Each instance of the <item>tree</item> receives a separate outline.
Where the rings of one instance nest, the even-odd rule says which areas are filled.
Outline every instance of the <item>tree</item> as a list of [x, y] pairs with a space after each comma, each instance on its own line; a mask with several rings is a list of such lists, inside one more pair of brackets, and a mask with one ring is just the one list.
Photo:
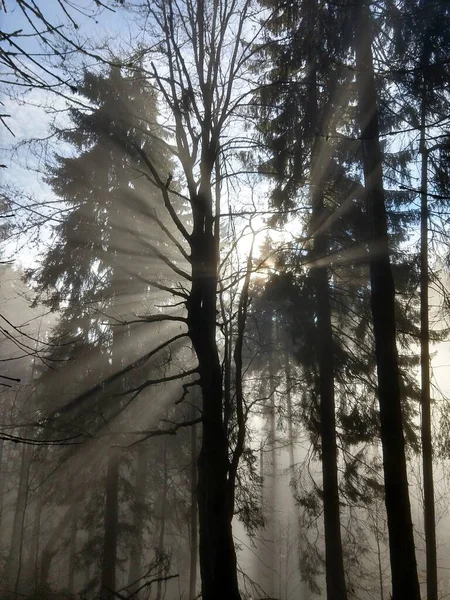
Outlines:
[[[336, 407], [335, 390], [337, 375], [335, 356], [337, 344], [333, 330], [331, 279], [334, 275], [333, 252], [339, 252], [342, 241], [331, 241], [333, 234], [342, 238], [348, 234], [349, 222], [338, 231], [340, 218], [332, 219], [333, 211], [344, 210], [351, 226], [355, 222], [354, 210], [344, 208], [350, 195], [358, 195], [358, 183], [347, 176], [341, 165], [342, 151], [337, 143], [328, 143], [328, 135], [333, 136], [345, 117], [336, 114], [335, 99], [337, 86], [346, 84], [345, 78], [333, 62], [341, 59], [345, 41], [332, 34], [332, 25], [346, 27], [345, 18], [332, 7], [324, 11], [316, 2], [299, 2], [286, 9], [277, 9], [268, 24], [271, 36], [269, 44], [262, 49], [272, 62], [261, 91], [261, 132], [271, 154], [261, 167], [270, 173], [275, 181], [272, 199], [276, 207], [288, 209], [303, 201], [302, 190], [306, 189], [311, 213], [305, 245], [311, 247], [304, 265], [310, 264], [310, 284], [305, 287], [305, 294], [311, 294], [312, 311], [309, 317], [315, 324], [314, 344], [317, 374], [314, 380], [315, 389], [320, 399], [318, 422], [320, 431], [323, 484], [327, 594], [329, 598], [347, 598], [341, 535], [338, 476], [338, 458], [336, 436]], [[288, 37], [279, 38], [280, 30], [286, 33]], [[299, 272], [305, 268], [300, 261]], [[345, 106], [344, 115], [349, 116]]]
[[[235, 506], [235, 491], [237, 472], [245, 441], [245, 417], [240, 393], [236, 394], [235, 405], [227, 405], [218, 343], [217, 298], [219, 271], [220, 224], [221, 201], [220, 184], [225, 174], [222, 167], [236, 142], [230, 135], [230, 120], [236, 115], [247, 91], [242, 82], [253, 49], [251, 43], [244, 42], [244, 23], [252, 22], [253, 12], [250, 2], [231, 0], [174, 3], [170, 0], [164, 0], [141, 7], [152, 23], [153, 40], [157, 40], [148, 74], [159, 91], [169, 116], [173, 143], [172, 151], [179, 171], [175, 172], [186, 194], [185, 198], [189, 208], [190, 230], [181, 223], [173, 208], [171, 179], [159, 172], [151, 160], [145, 160], [151, 178], [163, 197], [165, 206], [189, 251], [183, 251], [190, 272], [181, 274], [190, 284], [190, 290], [183, 295], [187, 315], [178, 319], [185, 323], [198, 361], [199, 384], [201, 389], [202, 442], [198, 460], [199, 543], [202, 596], [205, 600], [221, 598], [238, 599], [239, 595], [235, 552], [231, 527]], [[261, 26], [255, 21], [248, 36], [254, 40]], [[241, 330], [245, 323], [245, 302], [241, 307]], [[230, 434], [235, 426], [237, 430], [236, 438]], [[235, 352], [234, 361], [240, 360]], [[236, 382], [239, 377], [237, 363]], [[236, 440], [233, 448], [229, 442]]]
[[[34, 274], [41, 293], [48, 292], [46, 301], [52, 308], [61, 310], [61, 303], [66, 304], [55, 337], [64, 336], [65, 344], [53, 353], [54, 360], [59, 360], [64, 374], [64, 361], [88, 350], [91, 360], [97, 358], [97, 371], [93, 374], [100, 382], [122, 373], [124, 364], [122, 353], [130, 331], [113, 325], [121, 322], [136, 303], [145, 298], [148, 287], [144, 268], [136, 263], [141, 234], [133, 209], [138, 207], [139, 182], [132, 183], [138, 175], [137, 167], [118, 143], [118, 138], [132, 137], [137, 144], [136, 131], [150, 127], [156, 111], [154, 94], [142, 82], [130, 77], [123, 77], [117, 68], [113, 68], [107, 77], [86, 72], [78, 90], [95, 106], [87, 112], [74, 107], [70, 112], [75, 128], [58, 131], [60, 137], [76, 146], [80, 154], [69, 158], [59, 156], [49, 178], [52, 188], [72, 207], [58, 230], [55, 248], [49, 252], [41, 269]], [[117, 451], [109, 450], [107, 460], [104, 540], [101, 584], [107, 596], [115, 590], [115, 576], [118, 538], [119, 458]], [[103, 407], [110, 420], [118, 417], [123, 409], [124, 380], [119, 380], [113, 389], [103, 390], [102, 382], [95, 399]], [[86, 417], [95, 428], [100, 426], [85, 411], [82, 417], [75, 408], [68, 412], [69, 423], [75, 418], [75, 427], [80, 427]], [[57, 424], [61, 427], [65, 423], [56, 407]], [[47, 402], [45, 409], [50, 416], [56, 408]], [[73, 269], [73, 256], [78, 255], [78, 269]], [[78, 372], [79, 384], [86, 376], [86, 371]], [[159, 152], [158, 165], [164, 161], [164, 152]], [[123, 294], [124, 285], [128, 288], [130, 301]], [[42, 382], [45, 397], [47, 373]], [[106, 322], [103, 310], [109, 312]], [[153, 148], [158, 148], [158, 142], [153, 141]]]
[[395, 289], [390, 263], [379, 126], [378, 121], [377, 97], [371, 44], [373, 27], [369, 4], [363, 2], [358, 13], [360, 33], [356, 46], [356, 58], [359, 117], [367, 209], [370, 227], [369, 252], [371, 283], [371, 304], [377, 364], [381, 433], [383, 453], [385, 496], [389, 535], [393, 600], [407, 597], [420, 600], [408, 484], [402, 410], [400, 380], [396, 342], [395, 303]]
[[420, 284], [421, 407], [422, 411], [421, 428], [424, 487], [424, 515], [427, 570], [427, 595], [430, 600], [438, 600], [437, 556], [436, 537], [431, 406], [431, 381], [430, 339], [433, 335], [430, 329], [429, 289], [433, 279], [432, 268], [429, 263], [432, 238], [429, 234], [435, 220], [440, 218], [441, 206], [446, 203], [447, 187], [438, 174], [442, 172], [441, 158], [445, 160], [445, 147], [449, 137], [445, 130], [445, 124], [448, 120], [448, 98], [445, 91], [445, 80], [448, 69], [448, 26], [449, 12], [447, 8], [426, 1], [409, 3], [402, 21], [401, 38], [404, 46], [408, 48], [408, 58], [394, 78], [404, 91], [403, 108], [407, 125], [420, 133], [418, 146], [420, 178]]
[[[0, 12], [6, 13], [2, 18], [4, 26], [0, 36], [0, 42], [3, 47], [0, 56], [3, 89], [13, 97], [20, 89], [20, 97], [24, 98], [30, 90], [40, 90], [55, 96], [70, 98], [71, 94], [76, 91], [76, 75], [60, 67], [74, 52], [86, 55], [101, 61], [101, 57], [94, 49], [87, 46], [84, 40], [78, 37], [80, 11], [66, 0], [62, 0], [57, 8], [59, 14], [55, 17], [34, 1], [18, 0], [3, 0], [0, 6]], [[113, 10], [114, 2], [104, 2], [100, 0], [95, 0], [85, 6], [81, 13], [95, 24], [101, 12]], [[7, 121], [12, 115], [3, 112], [0, 116], [0, 123], [14, 136], [14, 130], [10, 128]]]

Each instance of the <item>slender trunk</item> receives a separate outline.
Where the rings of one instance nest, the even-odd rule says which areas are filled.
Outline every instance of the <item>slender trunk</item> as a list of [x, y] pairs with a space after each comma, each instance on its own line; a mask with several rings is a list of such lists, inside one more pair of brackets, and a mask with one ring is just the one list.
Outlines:
[[[338, 478], [335, 404], [333, 340], [330, 304], [330, 294], [327, 267], [314, 267], [312, 275], [315, 286], [315, 296], [317, 324], [318, 382], [320, 401], [320, 426], [322, 458], [323, 493], [327, 596], [328, 600], [345, 600], [347, 596], [341, 534]], [[323, 197], [320, 191], [318, 195], [313, 192], [313, 221], [317, 224], [322, 222], [324, 212]], [[314, 252], [317, 258], [324, 257], [327, 253], [327, 236], [323, 232], [314, 237]]]
[[52, 552], [44, 548], [41, 559], [40, 568], [39, 586], [41, 591], [46, 591], [48, 586], [48, 582], [51, 564], [53, 557], [56, 552], [54, 551]]
[[[163, 445], [163, 485], [160, 503], [160, 513], [159, 517], [160, 521], [158, 548], [160, 556], [163, 557], [164, 565], [166, 565], [166, 559], [164, 545], [165, 535], [166, 513], [167, 491], [168, 480], [167, 457], [167, 442], [164, 438]], [[156, 600], [161, 600], [162, 594], [162, 581], [158, 579], [157, 585]]]
[[69, 593], [73, 594], [75, 590], [74, 589], [74, 583], [76, 568], [77, 539], [78, 527], [78, 511], [75, 511], [72, 518], [72, 522], [70, 531], [69, 550], [68, 575], [68, 589]]
[[[189, 588], [189, 600], [194, 600], [197, 595], [197, 564], [198, 542], [198, 526], [197, 503], [197, 428], [194, 424], [191, 429], [191, 471], [190, 475], [191, 479], [191, 501], [190, 530], [191, 534], [190, 539], [190, 565]], [[198, 413], [194, 405], [192, 418], [195, 419]]]
[[57, 551], [57, 545], [61, 538], [66, 528], [72, 521], [74, 512], [78, 507], [77, 502], [81, 502], [81, 498], [78, 494], [74, 499], [74, 503], [68, 508], [60, 520], [58, 524], [54, 529], [41, 554], [40, 567], [39, 586], [44, 590], [48, 583], [48, 578], [52, 560]]
[[102, 597], [108, 600], [114, 598], [114, 593], [116, 589], [116, 572], [117, 550], [118, 522], [118, 501], [119, 463], [117, 455], [111, 451], [108, 457], [106, 481], [105, 517], [104, 528], [103, 554], [101, 576], [101, 583]]
[[425, 98], [423, 98], [421, 112], [421, 134], [420, 141], [421, 163], [421, 211], [420, 274], [421, 360], [421, 430], [424, 491], [424, 519], [426, 554], [427, 590], [427, 600], [438, 600], [437, 558], [434, 493], [432, 436], [431, 425], [430, 369], [429, 330], [429, 278], [428, 255], [428, 157], [426, 143], [426, 111]]
[[364, 2], [360, 6], [359, 38], [356, 48], [356, 63], [359, 98], [358, 102], [367, 208], [370, 229], [369, 250], [371, 293], [371, 305], [377, 367], [381, 442], [382, 442], [386, 508], [388, 524], [392, 582], [392, 600], [420, 600], [420, 591], [417, 572], [407, 473], [401, 401], [400, 376], [396, 343], [395, 291], [389, 253], [387, 222], [383, 183], [382, 161], [377, 108], [377, 89], [375, 83], [372, 50], [372, 25], [369, 6]]
[[384, 596], [383, 585], [384, 582], [382, 565], [381, 546], [380, 541], [381, 535], [379, 530], [378, 509], [378, 502], [376, 502], [375, 509], [375, 537], [377, 549], [378, 574], [379, 578], [380, 592], [380, 600], [384, 600]]
[[4, 573], [4, 580], [6, 588], [8, 591], [17, 590], [20, 577], [25, 519], [25, 515], [27, 507], [28, 499], [29, 472], [31, 464], [33, 450], [31, 446], [24, 445], [22, 448], [22, 453], [19, 479], [18, 492], [15, 507], [12, 532], [9, 552]]
[[[326, 158], [328, 151], [320, 138], [316, 136], [311, 152], [310, 175], [311, 202], [312, 208], [311, 231], [313, 242], [312, 252], [314, 260], [311, 271], [314, 289], [316, 312], [316, 340], [318, 371], [318, 392], [320, 400], [320, 433], [321, 439], [325, 549], [326, 585], [328, 600], [347, 600], [347, 595], [341, 533], [338, 476], [338, 456], [336, 436], [335, 393], [334, 379], [335, 375], [329, 277], [327, 267], [321, 264], [329, 252], [329, 238], [326, 224], [327, 212], [324, 202], [324, 190], [326, 174]], [[320, 129], [319, 119], [318, 85], [316, 63], [313, 48], [309, 60], [311, 69], [309, 86], [310, 118], [310, 126], [312, 133]]]
[[266, 408], [266, 418], [267, 436], [269, 447], [269, 454], [270, 458], [266, 465], [266, 471], [264, 475], [264, 480], [267, 491], [267, 499], [266, 540], [265, 545], [266, 549], [265, 564], [268, 577], [268, 584], [265, 590], [271, 597], [275, 597], [277, 585], [276, 576], [279, 567], [277, 557], [278, 544], [276, 539], [278, 530], [275, 517], [276, 513], [276, 484], [277, 466], [276, 443], [276, 416], [275, 393], [276, 389], [275, 378], [274, 351], [275, 336], [274, 333], [275, 326], [273, 322], [273, 312], [270, 316], [271, 323], [270, 327], [268, 377], [269, 375], [268, 388], [269, 396]]
[[[2, 524], [3, 508], [4, 498], [4, 482], [3, 465], [3, 461], [4, 441], [2, 437], [0, 440], [0, 531]], [[5, 421], [5, 411], [3, 410], [0, 416], [1, 422], [4, 423]]]
[[[84, 585], [87, 588], [91, 581], [91, 565], [92, 564], [88, 563], [85, 568]], [[95, 534], [92, 525], [91, 525], [87, 533], [87, 540], [88, 546], [92, 540], [93, 539]]]
[[[133, 514], [133, 528], [134, 530], [133, 543], [130, 554], [130, 566], [128, 580], [128, 586], [127, 593], [133, 593], [142, 584], [140, 580], [142, 576], [142, 563], [143, 545], [144, 523], [143, 509], [144, 509], [146, 500], [147, 478], [147, 467], [148, 463], [147, 456], [147, 447], [143, 444], [139, 444], [138, 449], [135, 486], [135, 504]], [[138, 600], [139, 595], [135, 595], [135, 599]]]
[[289, 461], [292, 476], [294, 475], [295, 463], [294, 434], [293, 433], [293, 417], [292, 398], [291, 387], [292, 383], [291, 366], [288, 352], [285, 348], [284, 358], [285, 364], [286, 386], [286, 395], [288, 426]]
[[215, 158], [216, 148], [212, 143], [204, 142], [201, 164], [202, 181], [197, 198], [193, 198], [193, 229], [191, 237], [192, 286], [187, 306], [189, 334], [199, 362], [200, 383], [202, 392], [202, 443], [198, 461], [198, 484], [197, 488], [199, 515], [199, 550], [203, 600], [240, 600], [237, 577], [236, 556], [232, 532], [233, 503], [227, 478], [229, 469], [227, 437], [223, 420], [223, 403], [222, 372], [216, 338], [216, 298], [218, 262], [212, 208], [211, 174]]
[[[34, 588], [37, 589], [39, 582], [39, 565], [38, 561], [39, 557], [39, 548], [41, 525], [41, 520], [43, 504], [43, 495], [40, 487], [36, 501], [31, 544], [31, 549], [29, 563], [31, 567], [27, 570], [30, 574], [30, 579], [33, 583]], [[44, 480], [42, 476], [41, 481]]]

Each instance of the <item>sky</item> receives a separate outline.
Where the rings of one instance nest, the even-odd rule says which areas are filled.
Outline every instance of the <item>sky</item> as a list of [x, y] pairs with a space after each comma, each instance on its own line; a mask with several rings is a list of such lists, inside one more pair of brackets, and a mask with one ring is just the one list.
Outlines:
[[[4, 112], [11, 115], [8, 124], [14, 135], [4, 128], [0, 128], [0, 161], [8, 167], [0, 172], [3, 183], [15, 186], [38, 199], [55, 200], [55, 196], [44, 180], [45, 157], [39, 144], [30, 147], [23, 143], [31, 138], [39, 139], [47, 137], [50, 124], [55, 117], [61, 122], [67, 102], [64, 98], [36, 88], [25, 94], [18, 88], [16, 98], [11, 98], [3, 93], [1, 97], [4, 104]], [[114, 10], [104, 9], [94, 16], [95, 4], [90, 0], [78, 0], [71, 12], [79, 27], [76, 33], [82, 40], [89, 40], [89, 47], [99, 46], [106, 38], [117, 48], [127, 48], [130, 38], [136, 43], [141, 29], [138, 23], [129, 18], [125, 21], [120, 9]], [[26, 243], [26, 236], [15, 238], [4, 244], [3, 251], [7, 258], [12, 256], [24, 267], [35, 266], [41, 252], [45, 251], [51, 237], [51, 224], [40, 231], [38, 244], [35, 239], [33, 244]], [[31, 32], [30, 27], [14, 0], [6, 0], [7, 12], [0, 12], [1, 26], [5, 32], [21, 30], [25, 33]], [[450, 381], [445, 368], [450, 347], [441, 344], [434, 359], [435, 371], [439, 387], [445, 392], [450, 392]], [[68, 27], [68, 21], [62, 12], [57, 0], [47, 0], [38, 3], [45, 16], [55, 25], [63, 24]], [[243, 184], [238, 192], [239, 200], [232, 205], [241, 206], [246, 210], [252, 209], [251, 190]], [[253, 220], [254, 227], [258, 232], [255, 255], [266, 238], [267, 231], [263, 226], [263, 219], [261, 215]], [[297, 225], [294, 219], [289, 225], [284, 235], [271, 232], [277, 243], [282, 243], [296, 233]], [[257, 202], [267, 205], [268, 187], [264, 181], [256, 186]], [[24, 49], [31, 52], [41, 51], [33, 36], [21, 40]], [[252, 236], [247, 234], [240, 243], [240, 251], [243, 257], [249, 252]], [[225, 201], [220, 212], [228, 212], [226, 191], [224, 187]], [[245, 225], [244, 218], [237, 227]], [[92, 60], [85, 57], [88, 65]], [[72, 28], [71, 35], [75, 33]]]

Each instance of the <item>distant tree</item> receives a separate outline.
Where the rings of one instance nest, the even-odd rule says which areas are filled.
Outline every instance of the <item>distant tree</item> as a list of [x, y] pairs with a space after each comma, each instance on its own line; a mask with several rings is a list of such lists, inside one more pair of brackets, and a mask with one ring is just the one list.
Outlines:
[[[129, 343], [130, 329], [123, 325], [135, 305], [147, 299], [150, 282], [146, 278], [146, 268], [137, 257], [145, 255], [146, 242], [142, 228], [142, 215], [153, 215], [152, 199], [142, 188], [138, 163], [132, 160], [123, 146], [127, 138], [145, 148], [137, 139], [148, 130], [146, 141], [148, 151], [149, 139], [159, 163], [164, 161], [164, 151], [158, 148], [158, 132], [155, 95], [141, 79], [123, 77], [118, 68], [113, 68], [107, 77], [86, 72], [84, 80], [79, 86], [79, 91], [94, 108], [83, 111], [76, 107], [71, 110], [73, 128], [58, 131], [59, 137], [73, 144], [78, 151], [75, 157], [60, 157], [47, 178], [53, 189], [69, 207], [67, 216], [56, 231], [55, 245], [38, 271], [30, 273], [50, 307], [62, 313], [54, 339], [64, 339], [64, 343], [55, 349], [52, 359], [61, 361], [60, 374], [65, 375], [64, 361], [68, 359], [80, 360], [82, 352], [87, 352], [90, 360], [96, 360], [95, 370], [90, 376], [81, 364], [77, 374], [79, 381], [72, 384], [73, 392], [78, 392], [80, 383], [95, 377], [97, 382], [116, 376], [127, 366], [124, 360], [125, 348]], [[109, 450], [106, 480], [106, 510], [105, 515], [102, 583], [104, 590], [114, 590], [118, 540], [119, 458], [116, 452]], [[105, 412], [110, 420], [118, 417], [124, 406], [122, 392], [129, 380], [121, 378], [113, 388], [103, 389], [102, 383], [94, 397], [100, 404], [94, 410]], [[81, 427], [88, 422], [92, 433], [103, 423], [104, 416], [97, 420], [84, 408], [81, 415], [76, 407], [67, 413], [70, 423], [63, 419], [58, 406], [53, 404], [50, 398], [43, 407], [57, 425]], [[48, 372], [41, 381], [41, 397], [46, 398], [47, 379], [53, 376]], [[152, 243], [148, 242], [147, 252], [152, 256]]]
[[402, 67], [391, 76], [403, 91], [402, 104], [403, 117], [408, 126], [419, 134], [418, 148], [415, 139], [411, 141], [413, 152], [417, 152], [417, 167], [420, 172], [420, 187], [417, 191], [420, 197], [420, 324], [421, 366], [421, 428], [424, 487], [424, 515], [427, 570], [427, 596], [429, 600], [438, 600], [438, 591], [436, 533], [431, 406], [431, 381], [430, 338], [434, 336], [430, 328], [430, 312], [429, 289], [435, 282], [440, 288], [443, 284], [438, 281], [433, 268], [433, 257], [430, 247], [435, 239], [438, 246], [442, 244], [442, 236], [448, 220], [443, 214], [450, 198], [447, 172], [449, 151], [450, 100], [446, 91], [446, 83], [449, 75], [450, 13], [448, 6], [415, 0], [406, 4], [405, 14], [400, 17], [399, 29], [403, 55], [399, 57]]

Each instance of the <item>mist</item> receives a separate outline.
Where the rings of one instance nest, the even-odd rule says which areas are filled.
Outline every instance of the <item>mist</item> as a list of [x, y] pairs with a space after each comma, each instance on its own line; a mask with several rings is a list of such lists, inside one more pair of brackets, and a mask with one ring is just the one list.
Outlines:
[[449, 92], [450, 6], [425, 0], [336, 2], [249, 0], [50, 0], [1, 2], [0, 320], [0, 596], [1, 600], [314, 600], [442, 600], [450, 595], [449, 244], [450, 97]]

